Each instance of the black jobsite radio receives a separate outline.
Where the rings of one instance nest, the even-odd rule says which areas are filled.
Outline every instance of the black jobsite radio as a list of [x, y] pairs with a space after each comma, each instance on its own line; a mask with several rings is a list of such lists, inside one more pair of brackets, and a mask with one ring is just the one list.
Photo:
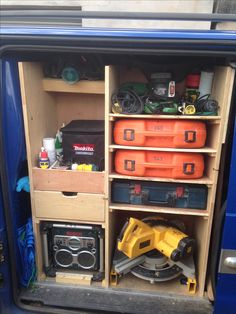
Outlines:
[[85, 225], [69, 224], [45, 222], [41, 222], [41, 231], [43, 248], [44, 258], [44, 268], [47, 276], [55, 276], [57, 270], [62, 270], [85, 271], [93, 274], [93, 280], [102, 280], [104, 269], [104, 231], [100, 226], [94, 225]]

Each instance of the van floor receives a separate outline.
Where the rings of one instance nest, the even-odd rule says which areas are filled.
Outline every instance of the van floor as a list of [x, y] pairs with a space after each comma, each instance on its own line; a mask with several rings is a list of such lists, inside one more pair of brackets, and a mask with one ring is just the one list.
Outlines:
[[[71, 313], [84, 313], [87, 309], [91, 313], [92, 309], [96, 313], [108, 311], [110, 313], [119, 312], [117, 313], [158, 314], [191, 314], [212, 314], [212, 306], [208, 299], [188, 296], [179, 296], [172, 294], [166, 294], [135, 291], [130, 292], [124, 289], [109, 288], [111, 289], [92, 287], [84, 287], [72, 285], [62, 285], [51, 282], [37, 282], [32, 288], [21, 290], [20, 297], [21, 302], [28, 305], [32, 304], [40, 306], [52, 307], [59, 310], [71, 310]], [[81, 308], [85, 311], [78, 312]]]

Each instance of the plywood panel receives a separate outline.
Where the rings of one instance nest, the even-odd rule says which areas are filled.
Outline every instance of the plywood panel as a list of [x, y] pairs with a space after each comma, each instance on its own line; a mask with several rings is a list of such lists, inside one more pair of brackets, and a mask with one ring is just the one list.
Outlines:
[[105, 168], [106, 172], [105, 183], [105, 192], [108, 200], [106, 202], [106, 237], [107, 241], [105, 243], [105, 270], [106, 282], [109, 283], [109, 276], [111, 268], [111, 257], [113, 250], [113, 246], [114, 230], [116, 226], [114, 224], [109, 213], [109, 206], [111, 191], [109, 179], [108, 175], [111, 171], [112, 160], [112, 156], [109, 152], [109, 146], [112, 142], [112, 126], [109, 120], [109, 116], [111, 105], [111, 98], [112, 94], [116, 91], [119, 85], [118, 69], [113, 66], [106, 66], [105, 69]]
[[19, 69], [21, 89], [23, 112], [24, 116], [25, 132], [27, 148], [28, 158], [30, 165], [34, 166], [37, 164], [39, 151], [44, 137], [54, 137], [56, 133], [57, 129], [56, 107], [55, 102], [55, 97], [47, 92], [43, 91], [42, 84], [43, 73], [42, 72], [41, 65], [37, 63], [24, 62], [19, 64]]
[[68, 124], [72, 120], [104, 120], [104, 95], [71, 94], [61, 93], [56, 94], [57, 104], [57, 117], [58, 123], [57, 127], [60, 128], [63, 123]]
[[235, 70], [230, 67], [216, 67], [214, 72], [214, 76], [212, 90], [212, 98], [218, 101], [220, 109], [219, 111], [219, 115], [221, 115], [222, 119], [222, 123], [224, 127], [223, 130], [222, 138], [222, 142], [224, 142], [227, 128], [228, 118], [231, 99], [234, 80]]
[[43, 79], [43, 87], [45, 91], [56, 92], [78, 93], [93, 94], [104, 94], [105, 92], [104, 81], [80, 81], [74, 84], [69, 84], [65, 83], [62, 79], [55, 79], [45, 78], [47, 79]]

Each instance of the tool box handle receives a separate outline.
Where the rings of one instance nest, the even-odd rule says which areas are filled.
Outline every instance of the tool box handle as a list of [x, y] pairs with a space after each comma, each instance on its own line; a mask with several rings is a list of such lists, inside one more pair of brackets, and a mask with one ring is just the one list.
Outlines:
[[143, 167], [144, 166], [147, 168], [156, 168], [171, 169], [176, 167], [173, 165], [162, 164], [152, 163], [143, 163]]
[[[146, 137], [174, 137], [176, 136], [172, 133], [168, 133], [162, 134], [158, 133], [158, 131], [154, 132], [155, 131], [145, 131], [141, 133], [143, 134], [142, 135]], [[192, 130], [187, 130], [184, 132], [185, 142], [190, 143], [196, 142], [196, 131]], [[133, 129], [124, 129], [124, 134], [123, 139], [127, 141], [133, 141], [135, 138], [135, 130]]]
[[166, 133], [162, 134], [164, 133], [160, 134], [157, 130], [156, 132], [152, 131], [144, 131], [143, 134], [144, 136], [155, 137], [172, 137], [176, 136], [172, 133]]
[[[142, 131], [142, 135], [146, 137], [174, 137], [175, 135], [169, 133], [161, 134], [157, 133], [159, 132], [149, 131], [144, 131], [143, 133]], [[127, 141], [133, 141], [135, 138], [135, 130], [133, 129], [124, 129], [124, 132], [123, 139]]]
[[[167, 169], [171, 168], [171, 169], [175, 167], [172, 165], [166, 165], [154, 163], [144, 163], [146, 162], [142, 163], [142, 167], [143, 166], [147, 168], [162, 168]], [[130, 160], [126, 159], [128, 160], [124, 160], [124, 169], [130, 171], [134, 171], [135, 169], [135, 160]]]
[[167, 201], [152, 201], [148, 200], [147, 203], [148, 204], [164, 205], [169, 205], [169, 202]]
[[[191, 162], [187, 162], [183, 163], [183, 173], [187, 175], [190, 175], [195, 173], [195, 164]], [[155, 163], [143, 163], [143, 165], [147, 168], [153, 168], [172, 169], [176, 167], [173, 165], [162, 165], [164, 164], [159, 165]]]
[[[141, 164], [141, 165], [147, 168], [152, 168], [173, 169], [176, 167], [173, 165], [160, 164], [154, 163], [149, 163], [145, 162]], [[195, 170], [195, 164], [191, 162], [186, 162], [184, 163], [183, 164], [183, 173], [187, 175], [189, 175], [194, 174]], [[134, 171], [135, 169], [135, 160], [124, 160], [124, 169], [128, 171]]]
[[[184, 141], [188, 143], [192, 143], [196, 142], [196, 138], [197, 136], [196, 131], [192, 130], [185, 130], [184, 133]], [[175, 137], [175, 134], [171, 133], [167, 133], [161, 134], [157, 132], [156, 133], [152, 131], [144, 131], [143, 134], [144, 136], [148, 137], [173, 137], [171, 138]]]

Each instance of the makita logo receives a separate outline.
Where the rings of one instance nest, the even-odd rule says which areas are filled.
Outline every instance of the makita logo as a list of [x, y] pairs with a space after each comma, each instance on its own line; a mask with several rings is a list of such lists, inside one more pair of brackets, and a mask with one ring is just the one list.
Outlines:
[[79, 152], [94, 152], [95, 146], [94, 144], [73, 144], [73, 147], [74, 151]]

